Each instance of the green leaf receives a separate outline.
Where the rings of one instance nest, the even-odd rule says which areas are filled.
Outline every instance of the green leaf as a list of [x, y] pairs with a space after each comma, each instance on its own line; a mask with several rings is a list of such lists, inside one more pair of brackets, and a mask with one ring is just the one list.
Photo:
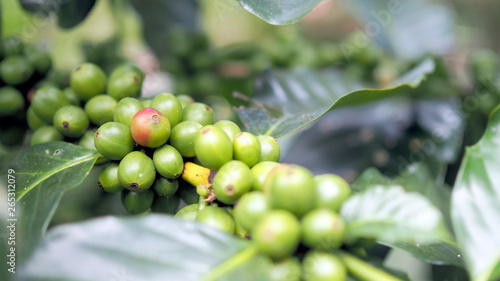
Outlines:
[[[65, 142], [51, 142], [30, 147], [20, 152], [5, 168], [0, 176], [3, 183], [15, 181], [15, 194], [16, 202], [14, 216], [9, 214], [10, 218], [15, 218], [17, 237], [16, 236], [17, 253], [21, 259], [26, 258], [43, 236], [64, 192], [80, 184], [89, 173], [99, 155], [95, 150], [91, 150]], [[8, 186], [8, 191], [11, 192], [13, 186]]]
[[124, 218], [108, 217], [96, 219], [80, 223], [69, 224], [56, 227], [49, 232], [43, 242], [19, 274], [21, 280], [170, 280], [260, 280], [267, 281], [270, 263], [267, 257], [257, 254], [250, 242], [194, 222], [184, 221], [167, 215], [147, 214], [149, 215]]
[[[421, 162], [407, 166], [397, 178], [393, 179], [384, 176], [377, 170], [373, 168], [366, 170], [353, 185], [354, 190], [362, 191], [371, 186], [378, 185], [390, 186], [391, 185], [400, 185], [408, 192], [417, 192], [425, 196], [435, 207], [439, 208], [448, 227], [451, 228], [451, 224], [449, 216], [450, 197], [451, 193], [448, 187], [436, 185], [428, 169]], [[418, 243], [405, 241], [393, 243], [385, 241], [379, 241], [380, 243], [390, 247], [395, 247], [407, 251], [416, 257], [427, 262], [434, 264], [447, 264], [459, 266], [464, 266], [461, 249], [448, 233], [434, 237], [434, 241], [427, 243]]]
[[[449, 53], [452, 50], [455, 43], [454, 24], [453, 14], [450, 8], [443, 4], [430, 1], [398, 1], [398, 2], [387, 0], [355, 0], [353, 1], [344, 1], [349, 7], [351, 11], [362, 25], [362, 26], [370, 29], [371, 33], [364, 32], [357, 36], [363, 36], [362, 40], [374, 41], [384, 48], [389, 50], [398, 57], [408, 59], [418, 59], [427, 54], [442, 55]], [[341, 43], [341, 47], [346, 48], [353, 46], [344, 45], [348, 43]]]
[[333, 109], [356, 105], [407, 92], [410, 89], [418, 87], [427, 74], [434, 72], [435, 64], [433, 60], [428, 59], [399, 79], [391, 86], [381, 89], [375, 89], [370, 85], [354, 81], [338, 69], [315, 70], [301, 69], [288, 71], [280, 70], [273, 70], [266, 73], [257, 80], [256, 101], [254, 107], [242, 107], [235, 109], [247, 130], [255, 134], [265, 134], [278, 138], [301, 128]]
[[295, 23], [305, 16], [315, 7], [325, 0], [281, 0], [277, 1], [273, 0], [237, 0], [245, 9], [268, 23], [276, 25], [283, 25]]
[[455, 232], [458, 242], [463, 247], [468, 270], [473, 281], [494, 280], [500, 277], [500, 198], [500, 110], [498, 106], [491, 114], [486, 132], [478, 143], [471, 147], [467, 148], [453, 189], [451, 205], [451, 213]]
[[438, 209], [429, 202], [429, 200], [420, 194], [415, 192], [407, 192], [400, 186], [393, 185], [389, 186], [376, 185], [365, 190], [364, 192], [356, 194], [348, 199], [343, 205], [340, 213], [347, 224], [345, 237], [354, 240], [362, 238], [369, 238], [388, 243], [407, 242], [411, 242], [426, 243], [434, 240], [436, 236], [445, 233], [442, 216]]

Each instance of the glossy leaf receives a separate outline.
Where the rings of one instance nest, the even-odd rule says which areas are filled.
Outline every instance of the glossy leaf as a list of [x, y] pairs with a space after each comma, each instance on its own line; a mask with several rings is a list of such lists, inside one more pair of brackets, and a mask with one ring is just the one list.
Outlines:
[[413, 59], [418, 59], [427, 54], [442, 55], [449, 53], [452, 49], [455, 43], [454, 24], [454, 19], [451, 9], [444, 4], [431, 1], [401, 1], [379, 0], [355, 0], [353, 1], [342, 1], [347, 5], [363, 27], [362, 32], [363, 39], [369, 42], [373, 40], [380, 46], [390, 51], [400, 58]]
[[2, 183], [14, 178], [15, 184], [16, 209], [13, 217], [9, 212], [11, 218], [17, 219], [18, 247], [18, 254], [21, 259], [27, 257], [43, 236], [64, 192], [80, 184], [89, 173], [99, 155], [95, 150], [91, 150], [65, 142], [51, 142], [30, 147], [20, 152], [3, 170], [1, 176]]
[[[421, 163], [409, 165], [396, 179], [391, 179], [382, 175], [379, 171], [373, 168], [366, 170], [353, 185], [354, 190], [362, 191], [374, 185], [381, 185], [388, 186], [397, 184], [401, 186], [408, 192], [417, 192], [425, 196], [435, 207], [439, 208], [448, 227], [451, 228], [451, 224], [449, 216], [450, 197], [451, 193], [448, 187], [444, 186], [436, 186], [431, 175], [427, 168]], [[432, 264], [447, 264], [459, 266], [464, 266], [461, 248], [451, 236], [436, 236], [434, 241], [430, 243], [398, 242], [395, 243], [379, 242], [390, 247], [395, 247], [407, 251], [416, 257]]]
[[280, 25], [291, 24], [297, 22], [311, 11], [315, 7], [325, 0], [283, 0], [279, 1], [267, 0], [238, 0], [239, 3], [247, 10], [251, 13], [271, 24]]
[[446, 233], [441, 214], [438, 209], [434, 206], [423, 196], [415, 192], [407, 192], [400, 186], [395, 185], [389, 186], [376, 185], [367, 189], [363, 192], [351, 196], [343, 205], [340, 213], [347, 224], [345, 237], [350, 240], [354, 240], [362, 238], [369, 238], [383, 242], [391, 243], [408, 242], [419, 243], [430, 242], [440, 235]]
[[410, 89], [417, 87], [428, 74], [434, 72], [435, 62], [429, 59], [423, 62], [407, 74], [396, 80], [394, 84], [382, 89], [373, 89], [372, 85], [353, 80], [338, 69], [330, 69], [314, 71], [303, 69], [289, 71], [279, 70], [272, 70], [263, 74], [256, 83], [256, 102], [254, 107], [240, 107], [236, 111], [248, 131], [257, 134], [266, 134], [278, 138], [299, 129], [323, 115], [330, 110], [350, 106], [366, 103], [406, 92]]
[[270, 263], [269, 259], [255, 253], [250, 242], [215, 230], [197, 223], [176, 219], [171, 216], [148, 214], [149, 215], [124, 218], [106, 217], [83, 222], [59, 226], [50, 231], [43, 242], [19, 274], [22, 280], [165, 280], [260, 280], [267, 281]]
[[463, 247], [468, 270], [472, 280], [497, 280], [500, 276], [500, 168], [500, 110], [498, 106], [491, 114], [486, 132], [478, 143], [467, 149], [455, 183], [452, 196], [451, 209], [453, 224], [457, 240]]

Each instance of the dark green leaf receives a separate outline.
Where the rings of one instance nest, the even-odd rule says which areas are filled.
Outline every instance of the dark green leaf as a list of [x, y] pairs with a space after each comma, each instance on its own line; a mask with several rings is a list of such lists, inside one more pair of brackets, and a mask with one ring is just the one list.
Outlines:
[[66, 0], [61, 2], [59, 8], [56, 12], [58, 17], [58, 25], [63, 28], [71, 28], [77, 25], [83, 21], [88, 15], [91, 11], [96, 1], [94, 0]]
[[401, 1], [379, 0], [357, 0], [353, 1], [344, 1], [349, 4], [350, 9], [365, 29], [359, 33], [359, 42], [369, 41], [373, 40], [399, 57], [410, 59], [418, 59], [427, 54], [441, 55], [446, 54], [451, 51], [455, 42], [454, 25], [453, 15], [449, 8], [443, 4], [430, 1]]
[[[435, 206], [439, 208], [448, 227], [451, 228], [449, 209], [451, 192], [448, 187], [436, 185], [431, 175], [425, 165], [420, 163], [409, 165], [396, 179], [391, 179], [384, 176], [378, 171], [372, 168], [364, 172], [353, 185], [353, 189], [361, 191], [371, 186], [378, 185], [399, 185], [409, 192], [413, 191], [424, 195]], [[381, 244], [402, 249], [407, 251], [418, 258], [430, 263], [437, 264], [447, 264], [459, 266], [464, 266], [461, 256], [461, 249], [452, 238], [444, 236], [444, 237], [439, 236], [431, 243], [421, 243], [399, 242], [393, 243], [381, 242]]]
[[419, 243], [431, 242], [441, 235], [446, 234], [441, 214], [437, 208], [431, 204], [429, 200], [420, 194], [415, 192], [407, 192], [400, 186], [393, 185], [388, 186], [376, 185], [365, 190], [364, 192], [353, 195], [344, 203], [340, 212], [347, 224], [346, 233], [346, 237], [353, 240], [364, 238], [369, 238], [388, 243], [408, 242]]
[[16, 224], [17, 238], [17, 253], [20, 258], [26, 258], [43, 236], [47, 227], [64, 192], [76, 186], [82, 182], [91, 170], [99, 154], [95, 151], [64, 142], [53, 142], [30, 147], [20, 152], [5, 168], [0, 176], [3, 183], [15, 178], [15, 189], [16, 207], [13, 219], [17, 219]]
[[173, 28], [180, 28], [187, 30], [197, 30], [197, 15], [198, 6], [197, 1], [193, 0], [173, 1], [139, 0], [131, 0], [130, 2], [137, 12], [142, 20], [142, 29], [146, 41], [158, 57], [162, 58], [172, 53], [175, 44], [184, 46], [185, 41], [177, 42], [177, 40], [172, 40], [171, 33]]
[[458, 242], [463, 247], [468, 270], [473, 280], [495, 280], [500, 277], [498, 267], [500, 267], [500, 159], [500, 108], [497, 107], [492, 113], [485, 133], [479, 142], [471, 147], [467, 148], [465, 156], [463, 160], [453, 189], [451, 205], [451, 213], [455, 232]]
[[21, 271], [19, 277], [23, 280], [180, 280], [186, 281], [193, 280], [269, 280], [266, 275], [269, 271], [270, 261], [261, 255], [256, 255], [250, 242], [226, 234], [197, 223], [179, 220], [170, 216], [149, 214], [149, 215], [125, 218], [107, 217], [84, 222], [59, 226], [49, 231], [44, 241]]
[[424, 61], [414, 69], [399, 79], [397, 83], [387, 88], [373, 90], [371, 85], [365, 84], [352, 80], [344, 73], [337, 69], [331, 69], [314, 71], [303, 69], [289, 71], [273, 70], [262, 75], [256, 83], [256, 99], [258, 103], [252, 108], [241, 107], [236, 110], [247, 130], [255, 134], [267, 134], [278, 138], [299, 129], [318, 118], [330, 110], [374, 101], [382, 98], [407, 92], [409, 89], [417, 87], [426, 76], [434, 70], [435, 62], [429, 59]]
[[298, 21], [306, 15], [319, 4], [326, 0], [283, 0], [279, 1], [269, 0], [237, 0], [248, 11], [271, 24], [280, 25], [291, 24]]

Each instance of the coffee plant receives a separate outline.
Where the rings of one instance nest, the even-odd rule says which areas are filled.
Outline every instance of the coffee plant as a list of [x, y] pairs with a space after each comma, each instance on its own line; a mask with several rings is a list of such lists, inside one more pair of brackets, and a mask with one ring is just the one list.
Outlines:
[[[215, 4], [208, 1], [38, 1], [10, 0], [0, 8], [15, 7], [25, 16], [48, 22], [70, 33], [107, 9], [117, 29], [111, 38], [100, 42], [81, 41], [82, 61], [65, 71], [50, 44], [37, 43], [25, 34], [2, 34], [0, 45], [0, 177], [2, 213], [0, 280], [178, 280], [338, 281], [457, 280], [489, 281], [500, 280], [500, 104], [500, 56], [489, 48], [472, 48], [461, 67], [449, 62], [456, 41], [452, 14], [446, 4], [423, 1], [354, 1], [344, 6], [365, 28], [364, 32], [349, 32], [342, 41], [323, 40], [307, 35], [307, 24], [320, 10], [337, 5], [327, 1], [289, 1], [225, 0]], [[262, 42], [245, 41], [223, 47], [196, 20], [206, 20], [214, 7], [222, 17], [236, 14], [262, 27]], [[133, 19], [141, 23], [141, 47], [155, 61], [153, 68], [127, 53], [127, 22]], [[168, 73], [169, 81], [161, 90], [150, 91], [159, 72]], [[393, 265], [392, 253], [414, 258], [404, 267]], [[286, 30], [270, 25], [296, 25], [300, 20], [301, 28]], [[425, 266], [427, 273], [414, 275], [416, 263]]]

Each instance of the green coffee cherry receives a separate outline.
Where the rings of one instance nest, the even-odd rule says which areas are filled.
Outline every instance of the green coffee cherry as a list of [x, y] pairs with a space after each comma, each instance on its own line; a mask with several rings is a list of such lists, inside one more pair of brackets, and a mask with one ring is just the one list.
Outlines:
[[238, 202], [235, 206], [233, 212], [234, 218], [242, 227], [252, 233], [254, 227], [260, 219], [262, 219], [271, 209], [270, 203], [267, 197], [262, 192], [258, 191], [254, 191], [245, 194], [240, 198]]
[[157, 196], [154, 201], [152, 207], [151, 205], [151, 210], [154, 212], [160, 213], [175, 214], [179, 206], [180, 202], [180, 198], [176, 195], [174, 193], [174, 195], [167, 197], [163, 197]]
[[116, 100], [112, 97], [108, 95], [97, 95], [88, 100], [85, 105], [85, 111], [92, 122], [97, 125], [101, 125], [107, 122], [113, 121], [114, 115], [114, 110], [117, 104]]
[[123, 71], [125, 72], [118, 73], [110, 77], [107, 87], [107, 94], [116, 99], [117, 100], [127, 97], [136, 97], [140, 96], [143, 79], [140, 75], [134, 72], [128, 71]]
[[247, 166], [252, 167], [259, 162], [261, 152], [261, 148], [260, 143], [257, 138], [252, 134], [247, 132], [243, 132], [236, 135], [233, 141], [233, 153], [235, 159], [244, 162]]
[[66, 105], [57, 110], [54, 116], [53, 120], [53, 124], [56, 129], [65, 136], [74, 138], [82, 136], [86, 131], [89, 125], [89, 120], [84, 110], [80, 107], [72, 105]]
[[282, 210], [272, 210], [254, 226], [253, 236], [252, 236], [255, 243], [260, 252], [264, 253], [276, 260], [280, 260], [292, 254], [296, 249], [300, 241], [301, 233], [300, 223], [296, 217], [290, 212]]
[[195, 140], [195, 150], [196, 156], [202, 165], [213, 170], [217, 170], [226, 163], [232, 160], [233, 154], [233, 146], [229, 138], [224, 131], [212, 125], [208, 125], [201, 128]]
[[98, 184], [100, 188], [104, 191], [111, 193], [115, 193], [120, 192], [124, 190], [124, 188], [120, 183], [120, 182], [118, 178], [118, 169], [119, 165], [116, 163], [109, 163], [101, 170], [98, 176]]
[[197, 221], [208, 226], [230, 234], [234, 234], [235, 229], [235, 225], [234, 220], [230, 214], [224, 209], [218, 207], [212, 206], [209, 206], [200, 211], [199, 211], [196, 217], [196, 221]]
[[195, 187], [181, 179], [178, 179], [179, 185], [178, 193], [182, 200], [188, 204], [198, 204], [200, 196], [198, 195]]
[[120, 123], [114, 122], [109, 122], [102, 125], [96, 132], [94, 139], [94, 144], [97, 151], [105, 157], [112, 160], [120, 160], [133, 150], [134, 146], [134, 141], [130, 131], [130, 127]]
[[80, 105], [80, 101], [78, 97], [71, 87], [68, 87], [63, 90], [64, 95], [65, 95], [72, 105], [78, 106]]
[[325, 208], [317, 209], [310, 212], [305, 215], [302, 221], [302, 230], [303, 240], [305, 244], [313, 248], [316, 248], [324, 250], [331, 250], [339, 247], [342, 243], [345, 228], [345, 224], [341, 217], [335, 212]]
[[270, 277], [271, 281], [300, 281], [302, 273], [301, 266], [300, 262], [294, 257], [290, 257], [275, 263], [274, 264], [271, 269], [270, 273]]
[[57, 110], [62, 107], [66, 105], [70, 105], [70, 102], [63, 92], [56, 88], [50, 87], [42, 87], [36, 91], [31, 101], [31, 106], [37, 116], [47, 124], [52, 124], [54, 115]]
[[326, 174], [324, 175], [319, 175], [314, 177], [314, 185], [316, 193], [316, 207], [323, 208], [327, 208], [335, 212], [339, 212], [343, 202], [349, 198], [351, 191], [349, 184], [345, 180], [339, 176], [331, 174]]
[[31, 139], [31, 144], [32, 146], [37, 144], [55, 141], [61, 141], [63, 140], [63, 136], [58, 130], [51, 126], [42, 126], [34, 131], [34, 132]]
[[25, 57], [18, 55], [14, 55], [6, 58], [0, 62], [0, 77], [6, 84], [11, 85], [19, 85], [27, 81], [32, 75], [34, 71], [33, 67], [29, 61]]
[[192, 103], [183, 109], [182, 114], [182, 121], [193, 121], [198, 123], [202, 125], [203, 126], [208, 125], [212, 125], [214, 121], [214, 119], [213, 110], [207, 105], [200, 103]]
[[265, 135], [261, 135], [257, 137], [261, 147], [260, 162], [267, 161], [269, 161], [278, 162], [280, 157], [280, 147], [276, 139], [270, 136]]
[[158, 196], [163, 197], [168, 197], [172, 196], [177, 192], [179, 185], [178, 181], [174, 179], [168, 179], [160, 176], [155, 179], [153, 186], [153, 188]]
[[118, 177], [121, 184], [127, 189], [131, 191], [138, 192], [143, 192], [149, 189], [153, 184], [155, 180], [156, 176], [156, 171], [152, 159], [142, 152], [135, 151], [126, 155], [121, 161], [119, 165], [118, 173]]
[[153, 203], [154, 199], [154, 193], [151, 189], [141, 193], [132, 192], [127, 190], [123, 190], [121, 194], [121, 198], [123, 205], [128, 212], [132, 214], [138, 214], [143, 213], [150, 209]]
[[0, 116], [12, 116], [16, 113], [24, 108], [24, 98], [22, 94], [16, 89], [12, 87], [7, 86], [0, 88]]
[[258, 191], [263, 191], [263, 187], [269, 173], [276, 167], [280, 165], [279, 163], [275, 162], [268, 161], [264, 161], [257, 164], [251, 168], [252, 178], [252, 189]]
[[181, 120], [182, 114], [182, 106], [180, 102], [173, 94], [167, 93], [162, 93], [154, 98], [151, 103], [151, 107], [157, 110], [166, 117], [169, 121], [172, 128], [178, 124]]
[[31, 106], [30, 106], [27, 111], [27, 117], [26, 117], [28, 125], [31, 130], [35, 130], [46, 124], [36, 115], [36, 114]]
[[113, 118], [114, 122], [118, 122], [126, 125], [131, 127], [132, 120], [136, 113], [144, 108], [143, 104], [138, 100], [134, 98], [124, 98], [118, 102], [114, 110]]
[[35, 48], [25, 48], [25, 55], [27, 59], [33, 66], [35, 71], [39, 74], [43, 76], [45, 76], [51, 68], [52, 66], [52, 61], [50, 57], [50, 55], [43, 51]]
[[338, 257], [333, 254], [323, 252], [311, 251], [306, 254], [302, 263], [304, 278], [304, 280], [309, 281], [342, 281], [347, 280], [347, 271], [342, 261]]
[[[96, 150], [94, 143], [94, 138], [96, 131], [97, 130], [89, 130], [85, 132], [85, 133], [80, 139], [78, 143], [78, 145], [82, 146], [82, 147], [94, 150]], [[96, 164], [101, 164], [109, 161], [110, 160], [106, 158], [99, 154], [99, 156], [96, 162]]]
[[178, 124], [172, 129], [170, 137], [170, 144], [179, 151], [180, 154], [184, 157], [192, 157], [196, 156], [194, 145], [195, 139], [199, 131], [202, 127], [201, 125], [195, 122], [191, 121], [185, 121]]
[[271, 204], [273, 208], [288, 210], [298, 216], [302, 216], [315, 207], [316, 195], [314, 188], [314, 182], [312, 173], [303, 167], [296, 165], [286, 165], [282, 164], [274, 169], [272, 171], [268, 176], [264, 185], [264, 191], [270, 195], [271, 199]]
[[230, 138], [231, 142], [234, 142], [234, 139], [237, 134], [241, 133], [241, 130], [237, 124], [231, 121], [227, 120], [221, 120], [216, 123], [213, 125], [223, 130], [228, 136]]
[[151, 108], [145, 108], [141, 110], [133, 117], [131, 125], [131, 130], [132, 136], [136, 142], [140, 145], [147, 147], [156, 148], [161, 146], [166, 143], [170, 135], [171, 126], [168, 119], [155, 109]]
[[110, 80], [115, 79], [116, 76], [120, 76], [123, 73], [127, 73], [132, 72], [138, 75], [141, 79], [142, 81], [144, 78], [144, 74], [142, 70], [137, 66], [133, 64], [129, 63], [124, 63], [114, 68], [109, 78]]
[[71, 87], [79, 98], [81, 101], [86, 101], [95, 96], [104, 92], [106, 88], [106, 76], [100, 67], [92, 63], [83, 63], [72, 71], [70, 77], [70, 83]]
[[142, 99], [140, 100], [144, 108], [146, 108], [151, 107], [152, 99]]
[[186, 206], [177, 212], [174, 217], [185, 220], [190, 221], [195, 221], [196, 218], [198, 214], [199, 205], [197, 203], [195, 204], [191, 204]]
[[180, 102], [181, 102], [182, 108], [183, 109], [189, 105], [195, 102], [193, 98], [189, 96], [185, 95], [178, 95], [177, 97]]
[[166, 178], [170, 179], [174, 179], [179, 177], [182, 173], [184, 167], [184, 163], [181, 154], [172, 146], [168, 145], [164, 145], [155, 150], [153, 157], [154, 164], [159, 174]]
[[241, 161], [233, 160], [223, 165], [214, 177], [212, 187], [218, 200], [226, 204], [233, 204], [244, 194], [250, 191], [252, 182], [250, 180], [252, 176], [249, 167]]

